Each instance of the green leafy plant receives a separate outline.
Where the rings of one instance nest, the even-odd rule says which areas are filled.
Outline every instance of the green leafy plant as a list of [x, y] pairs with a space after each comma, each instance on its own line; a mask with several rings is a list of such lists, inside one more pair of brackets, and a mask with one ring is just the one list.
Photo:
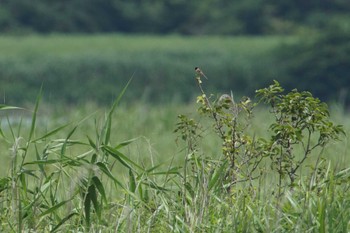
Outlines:
[[[221, 140], [222, 157], [219, 164], [224, 165], [223, 187], [230, 191], [231, 186], [240, 182], [248, 182], [252, 187], [252, 181], [260, 177], [264, 170], [262, 163], [270, 163], [278, 178], [279, 194], [282, 187], [286, 185], [292, 187], [296, 184], [297, 172], [311, 155], [316, 154], [320, 156], [325, 146], [330, 142], [338, 139], [344, 132], [342, 125], [335, 125], [330, 119], [327, 105], [318, 99], [313, 97], [311, 93], [294, 90], [284, 95], [284, 90], [277, 81], [268, 87], [256, 91], [259, 102], [254, 104], [249, 97], [243, 97], [239, 102], [235, 102], [232, 95], [225, 94], [215, 99], [205, 93], [200, 76], [196, 76], [196, 80], [201, 94], [196, 98], [199, 105], [198, 111], [200, 115], [207, 117], [212, 123], [212, 128]], [[262, 101], [270, 105], [274, 119], [269, 128], [272, 133], [271, 138], [252, 136], [249, 128], [253, 115], [254, 107]], [[193, 139], [199, 139], [203, 136], [195, 130], [203, 127], [193, 119], [189, 120], [181, 114], [177, 130], [181, 133], [182, 137], [188, 144], [188, 154], [194, 154], [198, 151]], [[298, 152], [299, 147], [303, 148], [302, 153]], [[287, 177], [289, 182], [285, 183]]]
[[[286, 94], [283, 94], [284, 90], [276, 80], [274, 83], [268, 87], [257, 91], [257, 95], [261, 101], [268, 103], [271, 107], [275, 120], [270, 127], [273, 133], [269, 142], [269, 146], [271, 153], [269, 157], [272, 161], [272, 167], [279, 173], [279, 185], [282, 185], [282, 180], [285, 176], [289, 178], [289, 185], [294, 186], [298, 170], [303, 164], [307, 158], [320, 148], [319, 153], [322, 153], [324, 147], [332, 140], [338, 140], [340, 135], [345, 133], [341, 125], [336, 125], [330, 120], [329, 115], [328, 106], [317, 98], [314, 98], [310, 92], [299, 92], [295, 89]], [[295, 149], [298, 145], [302, 147], [302, 153], [298, 155]]]

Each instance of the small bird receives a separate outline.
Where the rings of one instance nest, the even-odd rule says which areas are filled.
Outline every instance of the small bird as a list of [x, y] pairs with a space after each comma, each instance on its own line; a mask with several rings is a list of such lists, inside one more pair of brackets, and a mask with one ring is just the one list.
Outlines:
[[204, 73], [203, 73], [199, 67], [195, 67], [195, 71], [201, 76], [202, 76], [207, 79], [208, 79]]

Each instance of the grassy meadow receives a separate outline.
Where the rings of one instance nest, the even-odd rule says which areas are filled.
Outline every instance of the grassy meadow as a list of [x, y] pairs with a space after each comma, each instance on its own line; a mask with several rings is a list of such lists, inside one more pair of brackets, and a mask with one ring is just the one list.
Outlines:
[[200, 66], [211, 79], [210, 89], [220, 91], [232, 91], [240, 95], [253, 94], [255, 89], [269, 83], [278, 76], [277, 66], [273, 69], [266, 69], [274, 63], [269, 53], [282, 44], [295, 42], [298, 38], [273, 36], [259, 37], [219, 37], [137, 36], [115, 35], [57, 35], [17, 37], [13, 36], [0, 36], [0, 75], [1, 91], [8, 104], [31, 102], [36, 96], [41, 85], [44, 84], [44, 95], [47, 101], [77, 104], [89, 101], [109, 105], [128, 80], [133, 76], [132, 91], [127, 92], [124, 97], [130, 101], [149, 101], [159, 103], [173, 101], [188, 101], [195, 96], [193, 79], [195, 66]]
[[[195, 96], [203, 97], [193, 73], [193, 64], [204, 64], [212, 68], [206, 73], [210, 80], [202, 80], [204, 89], [216, 97], [222, 95], [209, 87], [211, 82], [220, 82], [213, 79], [222, 62], [246, 65], [247, 71], [262, 54], [267, 52], [285, 39], [277, 38], [225, 38], [213, 37], [203, 38], [163, 37], [157, 38], [145, 36], [135, 37], [117, 35], [85, 36], [72, 36], [52, 35], [45, 37], [32, 36], [24, 38], [0, 37], [0, 64], [13, 66], [32, 75], [45, 74], [56, 71], [46, 63], [61, 61], [77, 62], [81, 59], [92, 59], [91, 64], [99, 60], [100, 64], [124, 64], [128, 73], [119, 84], [110, 88], [115, 90], [105, 100], [108, 104], [101, 104], [88, 98], [78, 103], [62, 103], [47, 95], [49, 84], [44, 83], [43, 94], [29, 99], [16, 107], [11, 107], [11, 92], [6, 95], [6, 103], [0, 107], [1, 122], [0, 141], [2, 161], [0, 172], [0, 232], [247, 232], [350, 232], [350, 172], [349, 143], [350, 123], [349, 116], [338, 104], [330, 104], [330, 118], [334, 123], [343, 125], [346, 135], [341, 135], [339, 141], [332, 141], [324, 147], [313, 152], [297, 172], [297, 182], [292, 186], [278, 184], [279, 174], [273, 169], [268, 155], [250, 179], [227, 186], [229, 180], [225, 173], [229, 168], [223, 152], [224, 143], [217, 133], [212, 117], [208, 117], [196, 111], [200, 106]], [[148, 63], [150, 70], [160, 65], [171, 74], [183, 76], [187, 86], [191, 91], [187, 103], [172, 101], [154, 104], [143, 99], [131, 101], [128, 97], [140, 91], [135, 86], [142, 76], [137, 72], [127, 88], [123, 89], [133, 72], [129, 65], [134, 63], [144, 68]], [[256, 138], [270, 138], [273, 133], [269, 126], [274, 120], [273, 113], [261, 103], [254, 110], [252, 119], [244, 130], [254, 143]], [[173, 132], [181, 126], [178, 116], [182, 114], [195, 121], [185, 122], [189, 130]], [[295, 147], [296, 160], [302, 156], [302, 147]], [[170, 64], [175, 61], [178, 70], [174, 73]], [[99, 78], [107, 73], [95, 71]], [[310, 140], [315, 143], [318, 137], [317, 133]], [[68, 92], [74, 92], [74, 88], [67, 85]], [[197, 122], [203, 127], [198, 129], [193, 122]], [[22, 91], [13, 89], [13, 95]], [[295, 39], [287, 38], [287, 42], [291, 43]], [[62, 82], [71, 82], [63, 77]], [[172, 53], [176, 59], [169, 59]], [[256, 101], [251, 93], [252, 102]]]
[[[244, 183], [238, 184], [228, 193], [219, 190], [220, 183], [209, 190], [206, 182], [214, 180], [213, 173], [222, 171], [214, 165], [222, 159], [221, 142], [205, 118], [196, 113], [197, 104], [181, 105], [171, 104], [167, 106], [137, 105], [128, 106], [123, 103], [114, 110], [110, 127], [108, 122], [109, 110], [92, 104], [79, 107], [64, 107], [56, 109], [48, 106], [40, 106], [35, 116], [35, 125], [33, 129], [32, 110], [12, 110], [11, 114], [2, 111], [2, 134], [1, 145], [3, 149], [1, 171], [1, 231], [23, 231], [59, 232], [63, 231], [82, 232], [156, 232], [168, 230], [174, 232], [246, 232], [297, 232], [301, 231], [320, 232], [345, 232], [349, 230], [350, 215], [348, 138], [343, 136], [341, 141], [331, 143], [322, 154], [324, 161], [320, 164], [319, 177], [311, 174], [318, 158], [317, 154], [309, 159], [298, 175], [300, 179], [298, 186], [291, 190], [286, 186], [282, 195], [278, 197], [276, 180], [268, 162], [261, 165], [266, 173], [252, 186]], [[214, 162], [206, 166], [194, 163], [191, 168], [185, 163], [189, 163], [187, 146], [174, 131], [178, 114], [186, 114], [200, 121], [206, 126], [203, 138], [198, 147], [201, 157], [209, 159]], [[267, 129], [272, 116], [263, 108], [258, 109], [249, 130], [261, 136], [267, 136], [271, 133]], [[338, 109], [333, 109], [332, 118], [338, 123], [344, 123], [346, 132], [350, 133], [350, 124], [347, 116]], [[109, 153], [104, 149], [105, 143], [116, 150]], [[185, 167], [188, 175], [186, 186], [183, 180], [186, 174]], [[90, 204], [86, 201], [88, 196], [91, 200]], [[106, 163], [108, 169], [101, 165]]]

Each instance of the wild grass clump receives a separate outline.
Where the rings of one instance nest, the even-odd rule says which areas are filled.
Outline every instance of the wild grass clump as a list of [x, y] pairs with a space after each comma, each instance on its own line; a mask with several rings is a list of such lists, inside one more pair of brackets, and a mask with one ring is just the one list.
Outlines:
[[[78, 121], [72, 121], [41, 132], [39, 120], [40, 94], [37, 100], [28, 126], [20, 121], [14, 124], [9, 117], [4, 117], [0, 132], [2, 144], [10, 148], [10, 164], [5, 175], [0, 180], [0, 232], [69, 232], [162, 232], [166, 231], [177, 232], [330, 232], [347, 232], [350, 228], [350, 168], [337, 169], [323, 156], [326, 146], [340, 138], [344, 131], [342, 127], [333, 123], [329, 118], [327, 106], [307, 92], [292, 91], [286, 94], [277, 82], [268, 87], [257, 91], [260, 99], [259, 104], [269, 103], [270, 109], [260, 107], [259, 111], [267, 111], [271, 116], [268, 123], [271, 127], [269, 133], [262, 134], [255, 130], [254, 115], [257, 105], [252, 99], [245, 97], [236, 102], [232, 95], [212, 96], [206, 94], [201, 78], [196, 77], [200, 93], [197, 99], [199, 111], [180, 115], [175, 129], [177, 137], [178, 152], [170, 151], [160, 159], [155, 159], [152, 149], [137, 146], [145, 137], [140, 134], [118, 143], [115, 136], [139, 124], [127, 124], [122, 111], [118, 110], [120, 100], [125, 91], [125, 87], [105, 115], [100, 119], [91, 114]], [[14, 110], [18, 108], [2, 105], [1, 111]], [[136, 145], [140, 159], [135, 156], [131, 145]], [[146, 119], [140, 119], [143, 124], [152, 124]], [[85, 123], [91, 118], [94, 122], [92, 126]], [[157, 120], [169, 121], [168, 115]], [[87, 127], [88, 131], [78, 132]], [[153, 144], [146, 139], [147, 144]]]

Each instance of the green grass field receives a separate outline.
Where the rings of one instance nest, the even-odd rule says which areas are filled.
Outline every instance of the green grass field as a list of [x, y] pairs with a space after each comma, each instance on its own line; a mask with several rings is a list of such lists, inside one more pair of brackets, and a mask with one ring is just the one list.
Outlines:
[[211, 79], [210, 86], [212, 90], [228, 91], [232, 90], [239, 95], [253, 93], [255, 89], [264, 85], [277, 77], [278, 70], [266, 68], [272, 66], [273, 61], [270, 53], [281, 44], [294, 42], [298, 39], [294, 37], [221, 37], [135, 36], [113, 35], [78, 36], [64, 35], [33, 36], [23, 37], [4, 36], [0, 37], [0, 79], [2, 96], [6, 97], [7, 103], [11, 104], [24, 103], [35, 98], [42, 83], [45, 85], [44, 94], [48, 101], [67, 103], [81, 103], [87, 100], [109, 105], [131, 76], [135, 78], [126, 97], [131, 101], [142, 100], [161, 103], [174, 100], [187, 101], [194, 96], [193, 89], [194, 66], [200, 66]]
[[[205, 182], [213, 178], [211, 172], [218, 172], [212, 163], [209, 167], [192, 164], [188, 171], [187, 184], [183, 187], [182, 180], [187, 154], [186, 145], [178, 139], [179, 134], [174, 134], [178, 114], [186, 114], [205, 124], [207, 120], [196, 113], [197, 105], [126, 105], [122, 102], [111, 116], [112, 124], [108, 124], [109, 110], [92, 104], [78, 107], [68, 107], [40, 106], [35, 116], [35, 127], [32, 120], [32, 110], [3, 110], [1, 127], [2, 131], [1, 145], [3, 149], [1, 171], [1, 231], [48, 231], [119, 232], [151, 231], [198, 232], [232, 231], [239, 232], [289, 232], [293, 231], [330, 232], [347, 232], [350, 226], [349, 211], [349, 158], [348, 154], [349, 142], [347, 137], [326, 147], [322, 156], [325, 160], [316, 181], [308, 177], [318, 156], [309, 159], [300, 174], [300, 183], [292, 190], [286, 187], [282, 196], [276, 198], [276, 188], [269, 166], [265, 164], [267, 173], [252, 187], [243, 183], [235, 186], [228, 194], [217, 189], [208, 189]], [[217, 160], [221, 157], [221, 142], [210, 128], [206, 128], [203, 140], [198, 149], [206, 159]], [[258, 135], [265, 136], [269, 134], [267, 127], [272, 118], [265, 108], [257, 109], [250, 130]], [[334, 107], [332, 117], [336, 123], [344, 124], [346, 133], [350, 133], [350, 123], [347, 115]], [[113, 148], [120, 148], [109, 154], [103, 149], [105, 143]], [[102, 162], [108, 166], [108, 170], [102, 166]], [[59, 128], [69, 122], [65, 128]], [[123, 144], [132, 138], [132, 142]], [[4, 117], [10, 113], [8, 120]]]
[[213, 36], [205, 37], [191, 37], [169, 36], [133, 36], [110, 34], [112, 35], [92, 35], [88, 36], [84, 35], [54, 35], [42, 36], [35, 35], [31, 36], [1, 36], [0, 39], [1, 58], [16, 58], [26, 56], [76, 56], [94, 54], [107, 54], [112, 55], [120, 52], [135, 53], [150, 52], [148, 51], [159, 52], [170, 51], [177, 52], [181, 50], [196, 54], [204, 54], [208, 51], [227, 54], [231, 53], [253, 55], [253, 56], [267, 51], [280, 43], [289, 43], [296, 40], [295, 38], [289, 37], [274, 36], [254, 37], [217, 37]]
[[[341, 135], [339, 141], [331, 141], [325, 148], [314, 151], [296, 174], [296, 182], [291, 186], [278, 173], [273, 165], [273, 150], [250, 176], [245, 176], [243, 168], [238, 174], [239, 182], [231, 184], [230, 170], [222, 149], [229, 144], [218, 137], [213, 118], [197, 112], [196, 96], [204, 97], [197, 87], [193, 72], [193, 64], [202, 62], [214, 69], [208, 69], [209, 80], [204, 80], [203, 87], [218, 98], [222, 93], [210, 88], [210, 82], [220, 82], [211, 77], [218, 77], [215, 72], [223, 63], [236, 62], [246, 67], [279, 44], [284, 39], [271, 37], [267, 38], [184, 38], [175, 36], [156, 38], [148, 36], [132, 37], [117, 35], [84, 37], [53, 35], [44, 37], [33, 36], [25, 38], [0, 37], [0, 64], [4, 66], [9, 62], [23, 72], [27, 70], [32, 76], [45, 60], [49, 63], [60, 61], [65, 65], [93, 57], [89, 65], [97, 61], [101, 64], [113, 60], [110, 64], [120, 64], [121, 60], [130, 64], [146, 64], [148, 71], [155, 69], [157, 61], [171, 78], [174, 74], [169, 64], [177, 60], [192, 94], [189, 103], [170, 102], [154, 104], [144, 101], [129, 101], [128, 94], [135, 94], [133, 83], [140, 82], [136, 74], [124, 94], [121, 90], [129, 78], [124, 76], [119, 88], [111, 87], [115, 94], [108, 96], [110, 105], [101, 105], [88, 99], [80, 104], [57, 102], [43, 94], [41, 101], [30, 98], [18, 110], [1, 104], [0, 142], [2, 161], [0, 168], [0, 232], [241, 232], [350, 232], [350, 173], [349, 142], [350, 124], [349, 115], [336, 104], [330, 105], [330, 118], [334, 123], [343, 125], [346, 135]], [[266, 105], [256, 107], [249, 127], [241, 129], [252, 137], [238, 136], [253, 145], [260, 136], [268, 141], [273, 133], [269, 126], [274, 120], [273, 115]], [[183, 114], [189, 118], [186, 138], [181, 133], [178, 116]], [[294, 160], [302, 157], [302, 147], [296, 147]], [[259, 155], [259, 151], [242, 144], [241, 147]], [[242, 160], [241, 167], [248, 166], [255, 160]], [[73, 96], [81, 93], [67, 86]], [[201, 129], [194, 127], [194, 121], [203, 125]], [[55, 66], [47, 66], [49, 71], [55, 73]], [[112, 99], [123, 94], [122, 99], [113, 102]], [[315, 143], [318, 136], [317, 132], [310, 140]], [[24, 90], [14, 88], [12, 93], [19, 93]], [[285, 43], [291, 43], [295, 39], [287, 38]], [[240, 179], [239, 175], [253, 179], [249, 180]], [[250, 155], [242, 149], [240, 155]], [[97, 72], [99, 78], [107, 73]], [[57, 78], [62, 73], [57, 71]], [[278, 183], [280, 177], [284, 182]], [[251, 96], [253, 102], [257, 101]]]

